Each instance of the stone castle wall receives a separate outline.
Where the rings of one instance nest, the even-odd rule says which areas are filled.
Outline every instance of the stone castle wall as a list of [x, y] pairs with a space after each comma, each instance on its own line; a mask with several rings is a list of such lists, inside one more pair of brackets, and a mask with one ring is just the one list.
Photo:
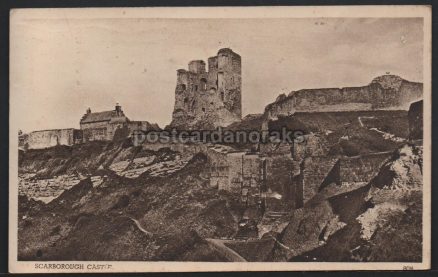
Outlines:
[[177, 70], [177, 83], [175, 91], [175, 101], [172, 119], [171, 126], [181, 129], [211, 129], [220, 126], [225, 126], [240, 120], [242, 115], [241, 100], [241, 57], [230, 49], [226, 48], [219, 50], [217, 56], [208, 59], [208, 72], [205, 68], [205, 62], [200, 60], [191, 61], [188, 66], [189, 70], [181, 69]]
[[297, 190], [293, 181], [293, 168], [294, 166], [293, 161], [290, 156], [280, 155], [274, 155], [265, 158], [266, 162], [266, 201], [265, 199], [266, 207], [266, 211], [287, 211], [297, 206], [296, 200], [297, 196]]
[[324, 157], [308, 157], [303, 160], [300, 166], [301, 170], [298, 180], [298, 185], [303, 194], [302, 198], [304, 203], [309, 200], [318, 193], [321, 185], [325, 179], [337, 162], [338, 158], [322, 156]]
[[281, 116], [286, 116], [294, 114], [296, 112], [325, 112], [348, 111], [374, 110], [389, 109], [402, 109], [407, 110], [411, 102], [421, 99], [423, 92], [423, 87], [421, 83], [410, 82], [393, 75], [386, 75], [375, 78], [368, 86], [357, 87], [335, 88], [307, 89], [291, 92], [288, 96], [284, 95], [280, 95], [275, 102], [268, 105], [265, 109], [265, 114], [268, 119], [275, 119]]
[[32, 149], [41, 149], [55, 146], [60, 145], [72, 145], [76, 143], [80, 138], [80, 134], [79, 130], [74, 129], [62, 129], [46, 130], [36, 131], [26, 134], [26, 138], [20, 142], [23, 148]]
[[210, 147], [207, 153], [210, 163], [210, 185], [219, 189], [240, 195], [242, 203], [248, 207], [254, 207], [259, 206], [263, 203], [266, 211], [286, 211], [297, 206], [296, 199], [300, 199], [297, 195], [297, 191], [292, 180], [294, 172], [293, 167], [293, 161], [290, 156], [284, 155], [274, 155], [266, 156], [259, 153], [233, 152], [219, 151]]
[[356, 183], [368, 183], [376, 175], [383, 164], [392, 154], [392, 152], [382, 152], [380, 153], [376, 153], [353, 157], [342, 157], [340, 158], [327, 156], [319, 157], [306, 157], [300, 165], [300, 172], [297, 180], [298, 184], [297, 189], [302, 191], [303, 203], [305, 203], [314, 197], [320, 191], [325, 187], [333, 183], [339, 186], [344, 184], [349, 185]]
[[36, 131], [26, 134], [19, 135], [19, 147], [22, 149], [39, 149], [51, 147], [58, 145], [65, 145], [69, 146], [90, 141], [108, 141], [113, 139], [115, 134], [119, 130], [125, 129], [124, 137], [128, 137], [132, 132], [140, 130], [145, 131], [152, 129], [156, 130], [159, 127], [146, 121], [131, 121], [127, 123], [117, 122], [113, 123], [105, 122], [95, 122], [91, 124], [87, 123], [81, 125], [82, 129], [78, 130], [73, 128]]
[[308, 134], [302, 136], [302, 141], [293, 143], [292, 146], [292, 155], [293, 159], [298, 161], [304, 159], [305, 157], [316, 156], [325, 156], [329, 152], [328, 144], [327, 140], [323, 136], [315, 134]]

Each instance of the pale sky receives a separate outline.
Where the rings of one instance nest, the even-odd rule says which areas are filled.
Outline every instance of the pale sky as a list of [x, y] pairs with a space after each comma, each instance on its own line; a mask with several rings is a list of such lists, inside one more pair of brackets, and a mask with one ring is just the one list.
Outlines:
[[280, 93], [307, 88], [358, 86], [367, 85], [374, 77], [390, 72], [410, 81], [422, 82], [423, 76], [423, 19], [341, 19], [167, 19], [127, 18], [110, 19], [101, 18], [97, 19], [29, 19], [14, 23], [11, 27], [11, 94], [20, 99], [19, 105], [11, 108], [23, 111], [18, 121], [19, 127], [26, 132], [41, 129], [79, 127], [79, 121], [88, 106], [94, 111], [112, 110], [116, 102], [120, 103], [126, 115], [133, 120], [144, 120], [164, 126], [170, 122], [173, 109], [177, 69], [186, 68], [190, 60], [201, 59], [207, 62], [207, 57], [215, 56], [219, 48], [229, 47], [242, 56], [242, 81], [243, 115], [250, 113], [262, 113], [266, 105], [274, 101]]

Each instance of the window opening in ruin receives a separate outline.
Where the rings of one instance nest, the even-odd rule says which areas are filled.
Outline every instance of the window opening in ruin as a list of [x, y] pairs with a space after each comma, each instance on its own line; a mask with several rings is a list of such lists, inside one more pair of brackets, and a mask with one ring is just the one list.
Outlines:
[[186, 89], [186, 85], [185, 84], [181, 84], [181, 88], [184, 92]]
[[205, 112], [207, 110], [204, 108], [202, 108], [202, 111]]
[[190, 108], [191, 111], [194, 111], [196, 103], [196, 100], [193, 100]]
[[218, 88], [223, 88], [225, 84], [224, 76], [223, 72], [219, 72], [217, 76], [217, 81], [218, 79], [217, 84]]
[[201, 78], [201, 89], [202, 91], [206, 91], [207, 89], [207, 80], [205, 78]]
[[198, 91], [198, 85], [195, 85], [194, 88], [195, 91]]
[[221, 94], [221, 100], [224, 101], [224, 93], [222, 90], [220, 96]]

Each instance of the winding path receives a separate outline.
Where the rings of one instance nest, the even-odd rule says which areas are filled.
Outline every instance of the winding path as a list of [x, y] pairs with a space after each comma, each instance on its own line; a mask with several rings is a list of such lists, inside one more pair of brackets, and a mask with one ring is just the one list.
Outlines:
[[148, 236], [152, 236], [153, 234], [142, 227], [139, 221], [131, 217], [128, 217], [129, 219], [133, 221], [139, 230]]

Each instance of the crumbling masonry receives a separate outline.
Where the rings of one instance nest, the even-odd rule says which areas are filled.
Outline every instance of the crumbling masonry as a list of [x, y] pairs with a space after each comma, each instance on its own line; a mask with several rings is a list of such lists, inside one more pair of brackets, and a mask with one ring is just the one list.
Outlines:
[[191, 130], [192, 129], [213, 129], [219, 126], [226, 126], [234, 122], [241, 120], [242, 113], [241, 102], [241, 56], [228, 48], [219, 49], [217, 56], [208, 58], [208, 73], [206, 70], [204, 61], [200, 60], [191, 61], [188, 65], [188, 70], [182, 69], [177, 70], [177, 83], [175, 91], [175, 103], [172, 118], [171, 126], [179, 129]]

